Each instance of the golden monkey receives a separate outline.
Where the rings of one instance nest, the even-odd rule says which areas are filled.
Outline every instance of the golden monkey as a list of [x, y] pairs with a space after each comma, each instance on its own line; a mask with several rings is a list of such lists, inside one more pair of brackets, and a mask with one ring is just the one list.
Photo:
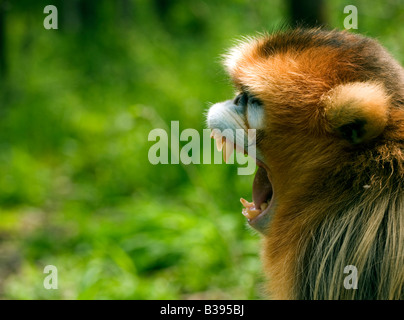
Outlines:
[[[236, 88], [236, 98], [210, 106], [207, 118], [209, 129], [256, 129], [256, 160], [258, 167], [253, 183], [252, 202], [242, 199], [243, 211], [250, 225], [261, 233], [263, 238], [262, 258], [264, 271], [267, 275], [269, 297], [276, 299], [404, 299], [404, 70], [378, 42], [370, 38], [344, 31], [299, 28], [244, 39], [225, 55], [224, 65]], [[347, 288], [344, 284], [347, 275], [344, 271], [346, 266], [354, 266], [357, 271], [357, 288]], [[215, 133], [219, 145], [234, 144]], [[234, 148], [246, 148], [235, 144]]]

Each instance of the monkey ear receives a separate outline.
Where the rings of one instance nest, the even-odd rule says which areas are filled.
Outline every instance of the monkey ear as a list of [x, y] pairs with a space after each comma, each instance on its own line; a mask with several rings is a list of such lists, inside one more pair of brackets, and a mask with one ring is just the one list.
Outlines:
[[329, 126], [330, 131], [336, 133], [342, 138], [348, 141], [352, 144], [358, 144], [372, 140], [381, 134], [387, 123], [389, 110], [390, 100], [383, 85], [372, 82], [355, 82], [337, 86], [328, 92], [323, 98], [325, 105], [325, 111]]

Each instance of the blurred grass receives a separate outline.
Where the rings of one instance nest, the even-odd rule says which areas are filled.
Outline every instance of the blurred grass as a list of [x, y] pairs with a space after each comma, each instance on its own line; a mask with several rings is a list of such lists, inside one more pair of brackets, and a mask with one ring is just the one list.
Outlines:
[[[227, 99], [233, 91], [220, 65], [220, 56], [239, 36], [274, 29], [285, 21], [286, 9], [283, 1], [258, 2], [236, 1], [179, 1], [174, 3], [162, 18], [152, 1], [130, 1], [134, 9], [121, 19], [113, 1], [102, 1], [101, 21], [87, 21], [88, 25], [75, 25], [63, 11], [64, 5], [59, 1], [52, 2], [59, 8], [59, 30], [45, 30], [42, 24], [45, 1], [10, 3], [7, 14], [9, 72], [0, 92], [0, 299], [253, 299], [262, 298], [259, 237], [247, 229], [238, 201], [239, 197], [251, 198], [252, 176], [237, 176], [235, 165], [150, 165], [147, 154], [152, 143], [147, 138], [151, 129], [170, 127], [170, 121], [179, 120], [181, 129], [194, 128], [201, 132], [205, 125], [204, 112], [211, 102]], [[403, 63], [404, 52], [403, 1], [367, 1], [327, 1], [327, 12], [331, 27], [343, 28], [343, 6], [355, 4], [359, 12], [359, 32], [376, 37]], [[45, 290], [43, 269], [48, 263], [58, 267], [59, 290]]]

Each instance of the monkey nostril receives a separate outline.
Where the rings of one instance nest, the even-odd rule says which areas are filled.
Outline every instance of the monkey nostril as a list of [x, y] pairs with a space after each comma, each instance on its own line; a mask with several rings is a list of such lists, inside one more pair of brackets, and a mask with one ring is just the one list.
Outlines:
[[238, 94], [234, 100], [233, 103], [236, 105], [238, 105], [240, 101], [241, 97], [242, 94]]
[[247, 105], [248, 101], [249, 98], [247, 93], [243, 92], [236, 96], [236, 98], [234, 100], [234, 104], [237, 105], [243, 106]]

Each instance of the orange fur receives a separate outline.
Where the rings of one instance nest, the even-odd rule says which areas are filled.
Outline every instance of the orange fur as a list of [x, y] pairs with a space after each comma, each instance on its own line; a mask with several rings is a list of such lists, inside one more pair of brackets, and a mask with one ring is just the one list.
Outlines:
[[[368, 263], [382, 264], [395, 263], [403, 269], [402, 258], [382, 256], [383, 243], [398, 243], [387, 250], [392, 254], [404, 256], [404, 248], [398, 245], [404, 238], [403, 212], [404, 190], [404, 71], [380, 45], [373, 40], [346, 32], [299, 29], [248, 39], [226, 55], [225, 65], [236, 86], [241, 90], [247, 90], [263, 101], [266, 121], [265, 136], [257, 147], [263, 152], [273, 187], [276, 192], [278, 204], [267, 234], [264, 238], [262, 257], [269, 281], [270, 296], [277, 299], [316, 298], [403, 298], [404, 279], [403, 272], [388, 266], [378, 269]], [[333, 268], [340, 260], [343, 249], [351, 261], [344, 261], [345, 265], [357, 263], [360, 269], [364, 288], [354, 293], [346, 293], [330, 280], [324, 287], [337, 286], [333, 293], [325, 290], [311, 291], [310, 287], [322, 287], [321, 280], [315, 285], [316, 271], [324, 273], [324, 279], [341, 279]], [[344, 138], [339, 129], [362, 135], [361, 139], [353, 141]], [[401, 283], [388, 285], [379, 277], [384, 272]], [[321, 256], [321, 245], [329, 249], [330, 257]], [[378, 285], [379, 294], [371, 292], [374, 285]], [[327, 223], [336, 226], [336, 230], [327, 227]], [[373, 250], [379, 255], [372, 261]], [[363, 189], [363, 185], [369, 185], [371, 190]], [[355, 227], [354, 220], [363, 225]]]

